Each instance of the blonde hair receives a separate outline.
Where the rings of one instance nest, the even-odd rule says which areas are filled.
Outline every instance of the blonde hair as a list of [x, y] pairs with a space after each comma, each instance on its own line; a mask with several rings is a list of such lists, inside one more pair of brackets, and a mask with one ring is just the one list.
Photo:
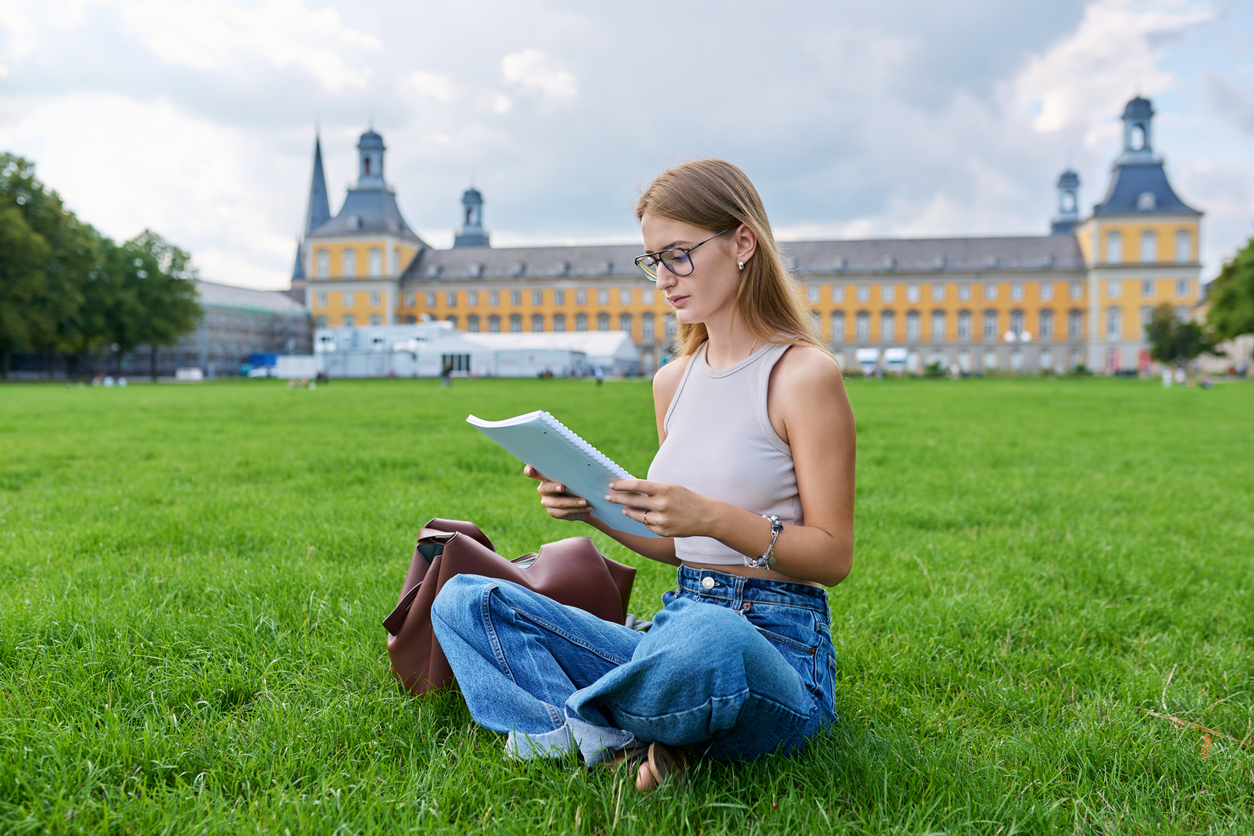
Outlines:
[[[641, 220], [646, 213], [686, 223], [713, 232], [746, 224], [757, 237], [756, 251], [745, 264], [736, 296], [737, 315], [750, 335], [763, 342], [784, 342], [809, 345], [831, 354], [818, 333], [808, 309], [801, 301], [800, 288], [787, 271], [775, 240], [760, 196], [748, 177], [737, 167], [723, 160], [700, 159], [681, 164], [658, 176], [642, 193], [636, 207], [637, 220]], [[704, 323], [678, 324], [680, 356], [693, 354], [709, 337]]]

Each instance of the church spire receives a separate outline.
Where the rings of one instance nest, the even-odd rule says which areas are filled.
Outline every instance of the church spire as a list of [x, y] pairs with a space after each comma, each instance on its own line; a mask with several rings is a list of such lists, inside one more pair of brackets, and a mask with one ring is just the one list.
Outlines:
[[320, 137], [316, 132], [312, 178], [306, 216], [306, 223], [302, 234], [307, 235], [319, 226], [329, 220], [331, 216], [323, 166], [320, 142]]

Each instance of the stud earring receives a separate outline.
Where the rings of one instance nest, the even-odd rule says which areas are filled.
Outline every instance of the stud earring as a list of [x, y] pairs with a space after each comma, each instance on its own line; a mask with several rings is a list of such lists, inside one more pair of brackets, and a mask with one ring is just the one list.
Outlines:
[[745, 266], [743, 261], [738, 261], [738, 266], [739, 270], [743, 271], [744, 267]]

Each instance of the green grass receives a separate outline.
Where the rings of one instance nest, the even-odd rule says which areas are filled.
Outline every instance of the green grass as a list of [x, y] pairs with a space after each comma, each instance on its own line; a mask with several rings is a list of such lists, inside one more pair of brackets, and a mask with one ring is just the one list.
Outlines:
[[[48, 385], [0, 387], [0, 833], [310, 832], [857, 833], [1249, 832], [1254, 829], [1254, 629], [1253, 386], [1228, 384], [1206, 392], [1125, 380], [850, 381], [859, 432], [857, 551], [853, 575], [833, 592], [839, 724], [796, 758], [696, 769], [687, 785], [641, 797], [618, 775], [569, 763], [506, 763], [500, 737], [474, 727], [458, 694], [415, 700], [390, 680], [380, 620], [394, 604], [418, 528], [432, 515], [477, 520], [507, 555], [585, 530], [546, 519], [517, 463], [461, 422], [469, 411], [492, 419], [546, 407], [634, 472], [646, 472], [656, 436], [645, 382], [459, 381], [447, 391], [430, 381], [337, 382], [311, 393], [257, 381], [102, 390]], [[651, 614], [674, 575], [597, 536], [604, 552], [640, 567], [632, 610]], [[1170, 714], [1246, 741], [1239, 745], [1145, 713]]]

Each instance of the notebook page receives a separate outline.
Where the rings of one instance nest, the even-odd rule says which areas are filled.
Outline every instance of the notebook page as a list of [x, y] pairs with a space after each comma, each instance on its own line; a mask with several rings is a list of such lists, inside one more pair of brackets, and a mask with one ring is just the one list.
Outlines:
[[466, 420], [525, 464], [529, 464], [548, 479], [562, 483], [570, 494], [586, 498], [594, 515], [615, 530], [639, 536], [658, 537], [642, 524], [624, 515], [621, 506], [603, 500], [610, 481], [622, 478], [631, 478], [630, 474], [547, 413], [539, 411], [502, 421], [488, 422], [471, 415]]

